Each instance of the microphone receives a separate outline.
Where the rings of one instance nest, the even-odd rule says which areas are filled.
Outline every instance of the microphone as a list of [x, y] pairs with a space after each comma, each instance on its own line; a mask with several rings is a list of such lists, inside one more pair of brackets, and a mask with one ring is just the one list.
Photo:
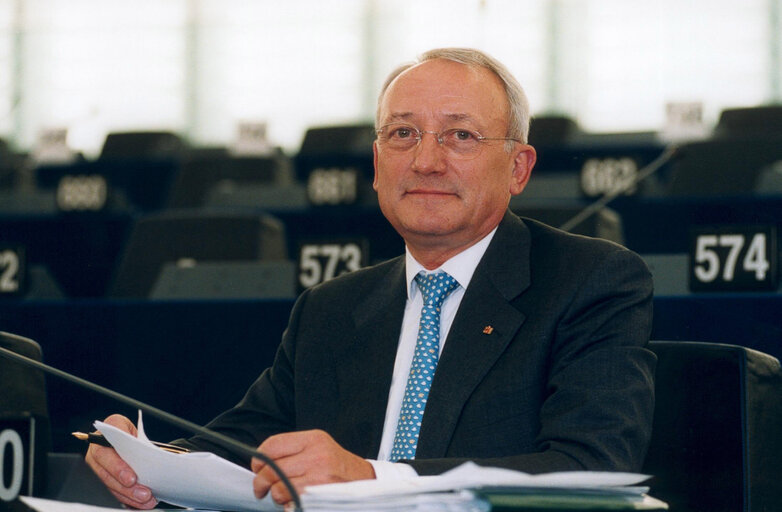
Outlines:
[[636, 186], [639, 183], [653, 174], [669, 161], [680, 151], [680, 147], [676, 145], [671, 145], [664, 150], [659, 156], [640, 170], [634, 179], [623, 186], [614, 189], [607, 192], [597, 200], [586, 207], [559, 227], [562, 231], [569, 231], [604, 207], [615, 198]]
[[[295, 510], [302, 511], [300, 497], [288, 478], [275, 462], [265, 454], [251, 447], [224, 435], [122, 394], [76, 376], [14, 352], [0, 345], [0, 356], [8, 358], [27, 366], [38, 369], [92, 391], [112, 398], [118, 401], [131, 406], [191, 433], [200, 435], [230, 451], [241, 456], [259, 459], [271, 467], [274, 472], [278, 475], [290, 494], [295, 505]], [[0, 336], [28, 342], [33, 341], [17, 335], [0, 331]]]

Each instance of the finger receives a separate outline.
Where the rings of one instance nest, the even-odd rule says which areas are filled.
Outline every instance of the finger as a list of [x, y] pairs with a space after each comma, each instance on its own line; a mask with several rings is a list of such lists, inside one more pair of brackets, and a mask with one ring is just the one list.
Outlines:
[[266, 462], [259, 458], [255, 457], [251, 459], [251, 469], [254, 473], [258, 473], [261, 470], [266, 466]]
[[136, 484], [137, 480], [135, 473], [132, 470], [119, 456], [113, 448], [102, 447], [95, 445], [91, 445], [85, 458], [87, 463], [103, 482], [113, 488], [122, 487], [130, 487]]
[[[117, 453], [113, 448], [105, 447], [90, 443], [85, 459], [90, 466], [97, 474], [100, 469], [105, 470], [98, 476], [102, 476], [107, 480], [114, 480], [126, 487], [130, 487], [136, 483], [136, 475], [130, 467]], [[105, 422], [131, 434], [136, 436], [136, 428], [130, 420], [120, 415], [113, 415], [106, 418]]]
[[137, 477], [127, 464], [119, 457], [113, 449], [95, 446], [90, 449], [85, 460], [93, 471], [109, 490], [123, 503], [139, 508], [150, 508], [156, 504], [156, 500], [153, 496], [149, 488], [137, 483]]
[[[311, 462], [308, 458], [315, 456], [331, 445], [336, 445], [331, 437], [323, 431], [317, 430], [278, 434], [268, 438], [259, 446], [258, 450], [275, 463], [288, 475], [298, 475], [307, 469]], [[268, 471], [270, 476], [273, 471], [266, 462], [259, 458], [253, 458], [251, 462], [251, 468], [253, 472]], [[299, 465], [294, 465], [291, 461], [297, 461]], [[284, 469], [281, 464], [289, 464]]]
[[[84, 459], [92, 470], [104, 484], [121, 503], [137, 508], [149, 509], [154, 507], [157, 503], [149, 488], [138, 483], [136, 474], [132, 469], [117, 453], [113, 448], [99, 446], [95, 444], [91, 444]], [[137, 435], [137, 430], [131, 421], [122, 415], [112, 415], [106, 419], [105, 423], [110, 424], [133, 435]]]
[[121, 503], [130, 507], [138, 509], [144, 509], [146, 510], [154, 508], [158, 503], [156, 499], [152, 497], [145, 501], [137, 500], [130, 498], [124, 494], [118, 493], [112, 490], [110, 490], [113, 496]]
[[[279, 473], [269, 465], [263, 465], [256, 474], [254, 481], [254, 491], [257, 497], [263, 497], [268, 493], [269, 489], [278, 484], [286, 485], [282, 481]], [[298, 455], [294, 455], [277, 461], [275, 461], [278, 468], [282, 471], [289, 481], [296, 477], [303, 483], [308, 467], [306, 458]]]
[[[279, 480], [271, 486], [269, 490], [269, 493], [275, 502], [286, 507], [293, 504], [293, 498], [288, 487], [283, 482]], [[291, 478], [289, 480], [295, 491], [299, 496], [303, 493], [306, 486], [315, 484], [306, 480], [308, 479], [304, 476]]]
[[108, 424], [126, 432], [127, 432], [135, 437], [137, 436], [137, 429], [134, 423], [128, 418], [122, 415], [117, 414], [113, 414], [105, 419], [104, 423]]
[[[284, 505], [292, 501], [292, 497], [287, 487], [280, 480], [271, 486], [270, 491], [271, 496], [274, 501], [279, 504]], [[298, 488], [295, 492], [299, 493]]]
[[[308, 445], [312, 442], [313, 431], [307, 431], [305, 432], [293, 432], [273, 435], [268, 438], [258, 447], [258, 451], [265, 455], [268, 458], [279, 464], [279, 460], [296, 455], [304, 451]], [[260, 457], [254, 457], [251, 461], [251, 471], [257, 473], [269, 464]]]
[[[300, 454], [297, 454], [274, 461], [278, 469], [289, 479], [296, 477], [299, 478], [304, 476], [312, 467], [311, 461], [307, 457]], [[272, 486], [282, 479], [278, 472], [270, 465], [265, 465], [256, 473]]]
[[259, 446], [258, 450], [270, 458], [274, 460], [293, 455], [304, 450], [308, 444], [312, 442], [313, 435], [313, 431], [306, 431], [302, 432], [293, 432], [278, 434], [269, 437]]
[[253, 491], [256, 498], [261, 499], [266, 496], [273, 482], [269, 481], [264, 475], [260, 474], [256, 474], [253, 480]]

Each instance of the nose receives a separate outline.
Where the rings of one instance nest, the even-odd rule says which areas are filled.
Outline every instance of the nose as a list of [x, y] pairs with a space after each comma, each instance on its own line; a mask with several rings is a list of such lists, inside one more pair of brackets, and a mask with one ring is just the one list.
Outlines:
[[429, 131], [425, 131], [421, 133], [421, 138], [415, 149], [414, 170], [421, 173], [442, 172], [445, 170], [445, 161], [444, 148], [439, 142], [437, 133]]

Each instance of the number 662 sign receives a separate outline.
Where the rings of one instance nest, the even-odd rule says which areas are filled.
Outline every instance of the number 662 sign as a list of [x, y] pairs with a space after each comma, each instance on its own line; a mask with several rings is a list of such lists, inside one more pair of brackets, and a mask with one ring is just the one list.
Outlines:
[[772, 225], [763, 226], [751, 225], [730, 225], [732, 226], [698, 227], [691, 230], [689, 261], [689, 283], [691, 291], [769, 291], [776, 290], [778, 283], [778, 258], [776, 227]]

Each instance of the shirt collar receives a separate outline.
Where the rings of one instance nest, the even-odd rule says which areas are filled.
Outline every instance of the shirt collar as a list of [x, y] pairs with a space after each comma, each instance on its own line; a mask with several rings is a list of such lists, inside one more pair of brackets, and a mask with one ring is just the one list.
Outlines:
[[442, 271], [446, 272], [454, 278], [464, 290], [466, 289], [470, 282], [476, 268], [483, 256], [497, 229], [496, 226], [491, 232], [478, 242], [460, 253], [452, 257], [435, 270], [427, 270], [414, 258], [406, 246], [406, 269], [407, 289], [408, 299], [412, 298], [417, 290], [417, 285], [415, 282], [415, 276], [422, 271], [425, 273], [436, 273]]

